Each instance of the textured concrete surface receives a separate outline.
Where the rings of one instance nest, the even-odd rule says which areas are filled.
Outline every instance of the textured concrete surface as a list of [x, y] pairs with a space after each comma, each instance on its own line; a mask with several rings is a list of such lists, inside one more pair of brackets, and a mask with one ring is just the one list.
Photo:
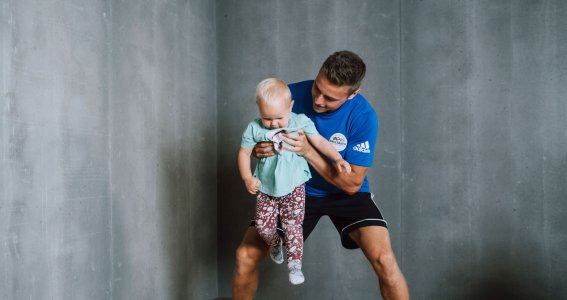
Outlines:
[[403, 155], [403, 265], [414, 295], [419, 299], [544, 299], [567, 297], [567, 290], [563, 282], [567, 275], [567, 257], [563, 249], [567, 247], [566, 221], [567, 175], [567, 47], [567, 4], [562, 1], [439, 1], [433, 2], [403, 1], [402, 109]]
[[0, 149], [0, 299], [212, 299], [217, 295], [216, 232], [216, 72], [214, 5], [206, 1], [3, 1], [0, 5], [2, 84], [0, 135], [2, 143]]
[[[250, 1], [219, 1], [217, 5], [218, 34], [219, 38], [218, 94], [219, 140], [219, 170], [218, 174], [219, 192], [218, 204], [219, 252], [219, 296], [230, 296], [230, 282], [234, 265], [234, 251], [239, 243], [253, 213], [254, 197], [246, 193], [236, 167], [236, 156], [242, 132], [247, 123], [258, 115], [254, 94], [257, 83], [267, 77], [278, 77], [290, 82], [314, 79], [324, 59], [334, 51], [350, 49], [360, 54], [368, 65], [368, 74], [362, 90], [377, 111], [381, 122], [379, 145], [374, 166], [369, 173], [370, 182], [377, 194], [376, 198], [391, 226], [394, 247], [399, 251], [400, 239], [400, 162], [399, 43], [399, 3], [390, 1], [305, 1], [291, 5], [278, 1], [264, 1], [262, 6]], [[260, 286], [257, 299], [375, 299], [378, 292], [375, 275], [361, 252], [344, 250], [341, 246], [338, 234], [329, 220], [324, 217], [306, 243], [303, 263], [307, 284], [295, 287], [288, 282], [286, 268], [282, 265], [274, 265], [268, 258], [262, 266]]]
[[112, 9], [111, 52], [109, 64], [113, 67], [110, 77], [111, 177], [113, 244], [113, 268], [115, 296], [121, 299], [213, 299], [217, 294], [216, 261], [216, 69], [215, 39], [214, 4], [209, 1], [128, 1], [114, 3]]
[[[313, 78], [326, 56], [335, 50], [350, 49], [362, 55], [369, 68], [363, 91], [380, 116], [380, 132], [375, 163], [369, 175], [377, 200], [390, 224], [392, 243], [414, 299], [545, 299], [566, 297], [567, 249], [567, 129], [567, 4], [563, 1], [348, 1], [262, 1], [141, 1], [59, 1], [8, 0], [0, 2], [0, 111], [0, 299], [211, 299], [229, 296], [235, 250], [253, 212], [254, 199], [245, 193], [236, 170], [236, 153], [244, 125], [258, 114], [253, 99], [255, 85], [263, 78], [275, 76], [291, 82]], [[377, 299], [376, 277], [361, 252], [342, 249], [332, 224], [324, 218], [306, 243], [305, 264], [306, 283], [296, 288], [288, 283], [285, 268], [267, 261], [263, 262], [257, 299]]]
[[69, 299], [110, 298], [111, 246], [108, 146], [110, 132], [107, 120], [109, 111], [107, 96], [107, 36], [104, 1], [90, 4], [77, 2], [70, 4], [63, 1], [2, 1], [0, 22], [2, 30], [1, 62], [2, 68], [0, 173], [0, 271], [0, 299]]
[[[253, 210], [253, 198], [246, 194], [239, 181], [234, 160], [242, 127], [257, 114], [253, 101], [254, 85], [264, 77], [277, 76], [290, 82], [312, 78], [325, 57], [334, 50], [352, 49], [365, 59], [370, 70], [362, 91], [372, 102], [381, 118], [376, 163], [370, 174], [370, 181], [390, 225], [393, 245], [410, 287], [413, 299], [540, 299], [567, 296], [567, 289], [560, 284], [567, 274], [567, 257], [562, 251], [567, 245], [566, 226], [567, 129], [567, 52], [567, 7], [563, 1], [352, 1], [347, 4], [337, 1], [305, 1], [287, 5], [272, 0], [260, 6], [250, 2], [223, 1], [218, 3], [219, 66], [219, 138], [230, 147], [219, 148], [219, 233], [219, 294], [229, 296], [234, 249], [238, 244]], [[268, 259], [262, 266], [258, 299], [376, 299], [378, 291], [375, 276], [360, 252], [342, 250], [331, 222], [323, 221], [306, 243], [305, 265], [306, 285], [294, 287], [287, 283], [285, 268], [274, 266]]]

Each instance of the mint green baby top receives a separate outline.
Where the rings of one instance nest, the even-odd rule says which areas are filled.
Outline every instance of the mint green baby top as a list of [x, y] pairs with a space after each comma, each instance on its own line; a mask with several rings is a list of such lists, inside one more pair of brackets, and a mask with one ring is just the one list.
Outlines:
[[[311, 177], [307, 161], [302, 157], [291, 151], [283, 149], [282, 152], [275, 151], [276, 155], [269, 157], [259, 159], [253, 175], [261, 181], [260, 191], [268, 195], [275, 197], [280, 197], [288, 194], [292, 192], [294, 188], [308, 181]], [[290, 117], [288, 127], [284, 128], [270, 129], [264, 127], [260, 119], [256, 119], [249, 123], [242, 136], [241, 147], [247, 149], [253, 148], [257, 142], [266, 141], [273, 141], [278, 142], [278, 135], [274, 134], [284, 130], [289, 133], [297, 132], [300, 128], [309, 136], [313, 136], [318, 134], [314, 124], [306, 115], [300, 114], [290, 113]]]

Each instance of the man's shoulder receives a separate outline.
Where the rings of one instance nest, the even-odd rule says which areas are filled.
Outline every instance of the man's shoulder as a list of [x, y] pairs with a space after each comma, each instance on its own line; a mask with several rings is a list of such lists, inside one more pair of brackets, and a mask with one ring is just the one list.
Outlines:
[[366, 129], [376, 127], [378, 126], [378, 116], [376, 112], [369, 102], [362, 95], [358, 94], [355, 98], [352, 99], [346, 110], [342, 112], [342, 116], [345, 120], [345, 126], [350, 129], [346, 132], [358, 132], [362, 130], [366, 131]]
[[302, 81], [289, 84], [288, 85], [288, 86], [293, 95], [301, 94], [305, 93], [308, 89], [310, 91], [313, 84], [313, 80], [305, 80], [307, 81]]
[[353, 101], [351, 109], [357, 112], [357, 114], [368, 114], [373, 116], [377, 116], [377, 114], [375, 110], [368, 100], [361, 94], [358, 94], [352, 99]]
[[311, 105], [311, 88], [313, 84], [313, 80], [304, 81], [293, 83], [288, 85], [292, 95], [292, 99], [296, 102], [293, 107], [293, 111], [297, 113], [309, 113], [309, 109]]
[[311, 87], [312, 84], [314, 80], [304, 80], [306, 81], [301, 81], [293, 83], [288, 84], [288, 86], [291, 88], [289, 89], [294, 88], [304, 87], [306, 86]]

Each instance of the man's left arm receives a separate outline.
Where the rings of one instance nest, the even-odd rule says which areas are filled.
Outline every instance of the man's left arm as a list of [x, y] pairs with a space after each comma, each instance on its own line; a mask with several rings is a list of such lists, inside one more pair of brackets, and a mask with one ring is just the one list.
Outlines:
[[345, 172], [341, 173], [337, 172], [336, 168], [320, 153], [311, 145], [303, 131], [298, 131], [298, 135], [292, 134], [286, 134], [286, 139], [285, 140], [289, 145], [284, 145], [285, 149], [292, 151], [305, 158], [315, 171], [323, 177], [326, 181], [347, 193], [348, 194], [353, 194], [358, 192], [363, 183], [365, 177], [368, 171], [368, 167], [355, 165], [351, 164], [352, 172], [348, 173]]

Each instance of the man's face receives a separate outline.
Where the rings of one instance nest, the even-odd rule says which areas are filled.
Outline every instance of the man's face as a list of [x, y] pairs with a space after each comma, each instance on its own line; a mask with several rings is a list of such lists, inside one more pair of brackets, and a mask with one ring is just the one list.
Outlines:
[[352, 99], [359, 91], [359, 89], [349, 94], [351, 86], [337, 86], [330, 82], [322, 72], [319, 72], [313, 84], [312, 88], [313, 108], [316, 113], [326, 113], [335, 111], [341, 107], [346, 101]]

